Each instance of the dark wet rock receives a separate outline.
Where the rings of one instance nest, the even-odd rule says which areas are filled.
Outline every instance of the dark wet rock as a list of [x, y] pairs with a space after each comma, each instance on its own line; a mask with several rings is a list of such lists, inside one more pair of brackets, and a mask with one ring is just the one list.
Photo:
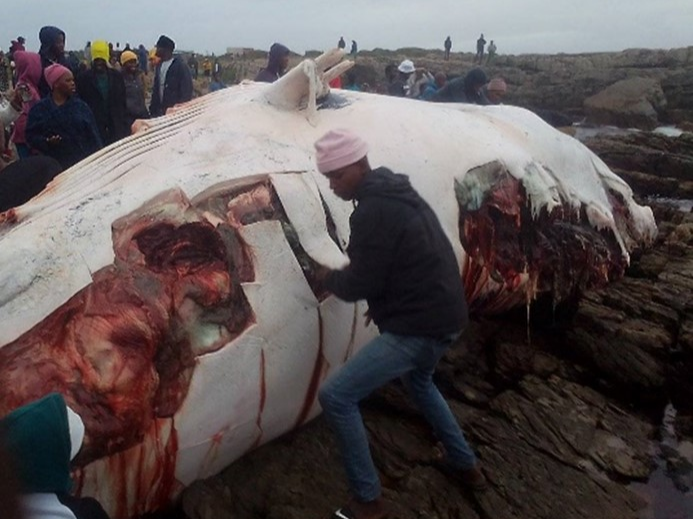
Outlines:
[[660, 84], [656, 79], [636, 77], [619, 81], [585, 100], [584, 107], [588, 122], [595, 124], [610, 125], [628, 128], [638, 128], [648, 130], [656, 128], [659, 124], [659, 114], [664, 112], [666, 105], [666, 98]]
[[[693, 134], [685, 133], [676, 138], [649, 132], [634, 132], [623, 135], [596, 136], [588, 139], [584, 142], [591, 150], [598, 154], [611, 169], [628, 183], [635, 192], [647, 201], [654, 196], [693, 200]], [[655, 216], [660, 223], [675, 218], [677, 210], [662, 205], [657, 207]]]
[[678, 137], [670, 137], [651, 133], [638, 132], [620, 136], [601, 136], [589, 139], [584, 143], [608, 165], [626, 180], [636, 192], [646, 195], [658, 194], [686, 198], [693, 196], [693, 134], [685, 133]]

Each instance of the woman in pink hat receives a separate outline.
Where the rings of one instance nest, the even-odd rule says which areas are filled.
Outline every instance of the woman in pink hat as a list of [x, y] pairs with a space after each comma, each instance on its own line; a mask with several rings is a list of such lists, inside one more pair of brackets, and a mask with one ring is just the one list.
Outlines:
[[30, 147], [46, 155], [54, 158], [66, 169], [103, 147], [94, 116], [86, 104], [74, 95], [76, 89], [73, 74], [69, 69], [57, 63], [44, 69], [44, 76], [52, 94], [36, 103], [29, 113], [26, 131], [26, 139]]

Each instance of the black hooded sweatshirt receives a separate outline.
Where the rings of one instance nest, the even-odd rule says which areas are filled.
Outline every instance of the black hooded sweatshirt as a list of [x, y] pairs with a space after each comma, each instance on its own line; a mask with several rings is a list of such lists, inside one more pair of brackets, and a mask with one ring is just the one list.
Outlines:
[[272, 83], [281, 77], [283, 72], [281, 68], [281, 59], [290, 53], [290, 51], [286, 46], [276, 43], [271, 46], [269, 54], [268, 63], [267, 67], [260, 70], [255, 78], [255, 82], [263, 82]]
[[[51, 26], [46, 26], [41, 28], [39, 34], [39, 38], [41, 45], [39, 52], [41, 59], [42, 70], [53, 64], [60, 64], [69, 68], [69, 64], [64, 55], [57, 56], [57, 60], [51, 54], [52, 48], [60, 35], [65, 39], [65, 32], [58, 28]], [[42, 71], [42, 75], [38, 85], [39, 95], [43, 98], [49, 95], [51, 91]], [[77, 71], [72, 70], [73, 74]]]
[[366, 174], [356, 194], [357, 205], [350, 219], [351, 237], [347, 252], [351, 262], [345, 269], [332, 272], [326, 279], [326, 287], [344, 301], [367, 300], [371, 317], [381, 331], [404, 335], [439, 337], [461, 331], [468, 322], [467, 307], [459, 267], [451, 245], [432, 209], [413, 188], [406, 176], [396, 174], [385, 168], [378, 168]]

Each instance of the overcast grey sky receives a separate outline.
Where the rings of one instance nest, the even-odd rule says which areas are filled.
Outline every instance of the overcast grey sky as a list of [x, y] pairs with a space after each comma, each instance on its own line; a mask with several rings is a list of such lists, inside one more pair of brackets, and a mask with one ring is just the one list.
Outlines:
[[187, 2], [140, 0], [101, 1], [87, 0], [8, 0], [2, 10], [0, 47], [7, 50], [10, 40], [22, 34], [27, 40], [28, 50], [38, 50], [38, 31], [42, 25], [56, 25], [67, 33], [67, 49], [83, 47], [87, 40], [105, 39], [114, 42], [153, 45], [160, 34], [165, 33], [175, 40], [178, 48], [206, 52], [223, 53], [227, 47], [251, 47], [265, 50], [273, 41], [280, 41], [297, 52], [334, 46], [340, 35], [357, 41], [360, 48], [441, 47], [446, 35], [453, 37], [453, 51], [474, 51], [476, 39], [482, 31], [488, 41], [494, 40], [501, 54], [613, 51], [634, 48], [673, 48], [693, 45], [693, 0], [478, 0], [474, 2], [458, 0], [227, 0], [195, 0]]

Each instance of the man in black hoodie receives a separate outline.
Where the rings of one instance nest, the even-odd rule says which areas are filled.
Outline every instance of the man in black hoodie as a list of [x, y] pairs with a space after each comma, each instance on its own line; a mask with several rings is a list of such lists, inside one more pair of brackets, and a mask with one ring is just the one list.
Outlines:
[[381, 334], [365, 346], [321, 387], [319, 399], [326, 417], [336, 435], [349, 483], [352, 499], [347, 506], [335, 512], [334, 517], [340, 519], [379, 519], [386, 515], [378, 476], [369, 452], [368, 441], [358, 405], [361, 400], [386, 383], [401, 377], [411, 397], [425, 416], [445, 448], [448, 466], [461, 481], [475, 489], [482, 489], [486, 483], [475, 456], [446, 402], [432, 381], [436, 365], [449, 346], [455, 343], [468, 320], [467, 307], [458, 264], [451, 245], [434, 212], [413, 188], [406, 176], [396, 174], [385, 168], [371, 169], [367, 158], [368, 146], [360, 137], [347, 130], [332, 130], [315, 143], [317, 168], [329, 180], [331, 189], [340, 198], [358, 202], [350, 220], [349, 265], [342, 270], [331, 271], [323, 269], [317, 273], [327, 289], [345, 301], [368, 300], [368, 317], [378, 326]]
[[267, 67], [260, 70], [255, 78], [255, 82], [263, 82], [272, 83], [281, 77], [287, 69], [288, 65], [290, 51], [287, 47], [279, 43], [274, 43], [270, 49]]

